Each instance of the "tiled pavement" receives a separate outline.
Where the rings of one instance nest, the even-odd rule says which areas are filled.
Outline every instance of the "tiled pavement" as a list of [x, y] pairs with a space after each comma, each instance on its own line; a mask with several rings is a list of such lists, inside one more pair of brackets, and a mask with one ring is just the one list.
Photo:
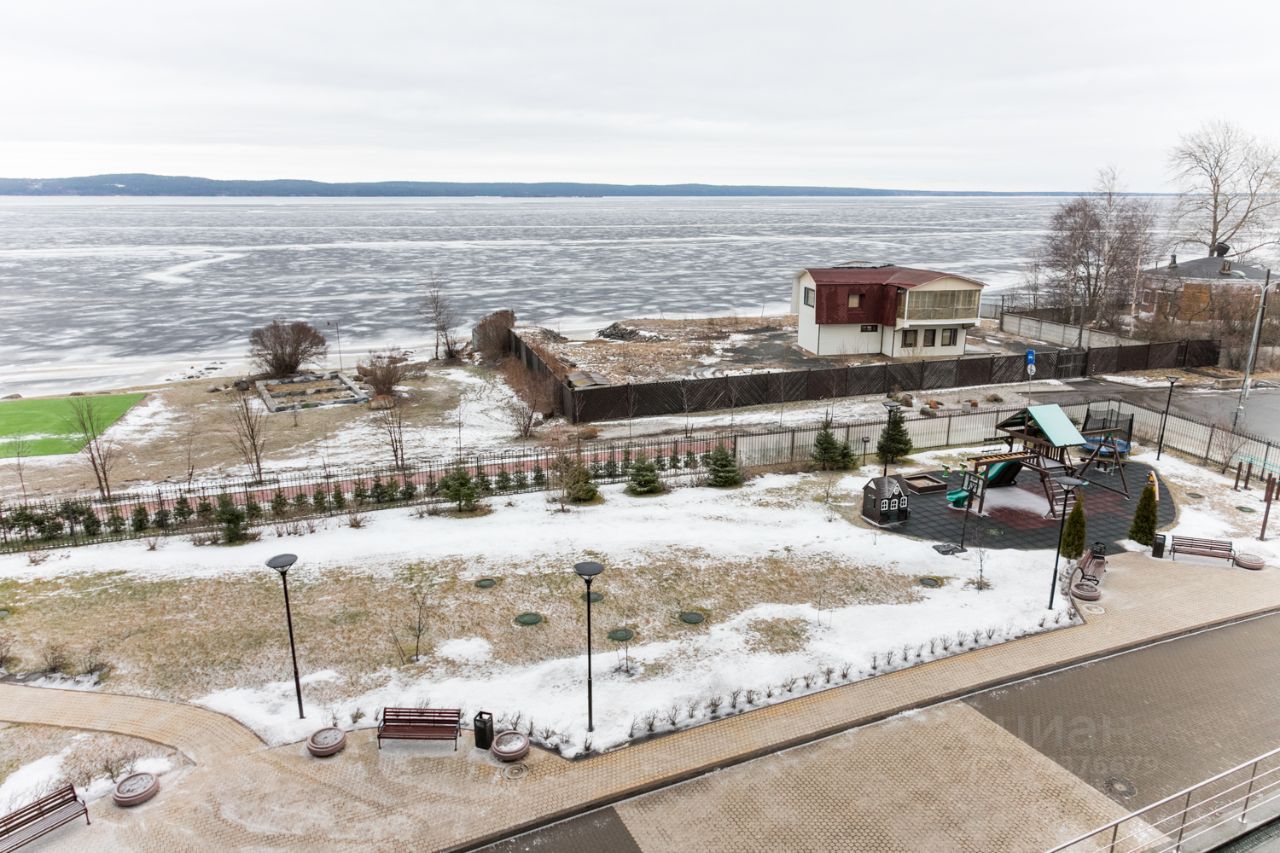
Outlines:
[[[235, 738], [237, 748], [220, 757], [179, 731], [165, 732], [147, 722], [155, 712], [147, 705], [132, 721], [127, 714], [77, 712], [69, 717], [75, 725], [145, 735], [183, 748], [199, 765], [169, 779], [156, 801], [129, 812], [100, 801], [93, 806], [94, 826], [65, 827], [49, 840], [48, 849], [74, 849], [88, 845], [137, 850], [234, 849], [443, 849], [476, 844], [758, 756], [1017, 677], [1246, 614], [1280, 608], [1280, 576], [1275, 569], [1254, 573], [1218, 565], [1160, 561], [1125, 553], [1114, 558], [1105, 585], [1105, 614], [1091, 616], [1088, 624], [972, 652], [805, 697], [582, 761], [568, 762], [541, 752], [530, 755], [523, 777], [510, 776], [483, 755], [465, 747], [454, 753], [448, 744], [391, 743], [379, 753], [367, 731], [354, 734], [345, 753], [326, 761], [309, 759], [300, 745], [244, 751], [245, 736]], [[1053, 788], [1046, 768], [1041, 793], [1009, 774], [990, 787], [1030, 796], [1041, 809], [1054, 797], [1069, 797], [1079, 807], [1062, 809], [1052, 821], [996, 819], [985, 812], [996, 807], [982, 781], [963, 781], [983, 754], [950, 745], [1000, 740], [1017, 758], [1005, 757], [993, 771], [1018, 762], [1041, 768], [1053, 762], [1012, 738], [986, 738], [981, 731], [1003, 731], [978, 713], [951, 705], [940, 718], [942, 735], [909, 727], [881, 727], [908, 734], [887, 738], [874, 763], [903, 787], [931, 777], [947, 781], [919, 791], [951, 816], [949, 841], [964, 848], [963, 832], [996, 833], [1007, 849], [1035, 849], [1093, 827], [1115, 805], [1086, 785]], [[29, 719], [33, 712], [13, 708], [38, 702], [43, 720], [62, 715], [64, 693], [42, 692], [28, 700], [7, 697], [0, 702], [0, 714]], [[882, 849], [918, 849], [919, 825], [902, 818], [881, 841]], [[87, 693], [106, 707], [120, 698]], [[834, 808], [848, 805], [833, 792], [825, 793]], [[644, 836], [644, 815], [635, 815], [635, 833]], [[852, 732], [844, 737], [855, 745], [868, 735]], [[965, 734], [947, 739], [946, 726]], [[934, 748], [912, 748], [932, 741]]]

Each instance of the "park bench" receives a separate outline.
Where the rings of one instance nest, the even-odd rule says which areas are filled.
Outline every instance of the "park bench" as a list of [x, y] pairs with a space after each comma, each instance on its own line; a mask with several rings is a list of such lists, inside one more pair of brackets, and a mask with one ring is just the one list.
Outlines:
[[461, 723], [461, 709], [402, 708], [384, 707], [377, 734], [379, 749], [383, 739], [453, 740], [456, 752]]
[[1235, 557], [1233, 545], [1230, 541], [1178, 536], [1171, 536], [1170, 554], [1172, 559], [1176, 559], [1176, 554], [1181, 553], [1220, 558], [1225, 559], [1234, 564]]
[[1106, 570], [1107, 562], [1105, 557], [1095, 555], [1092, 550], [1086, 550], [1077, 563], [1077, 567], [1081, 574], [1081, 581], [1095, 586], [1099, 585]]
[[86, 825], [90, 823], [86, 804], [77, 797], [73, 785], [69, 784], [39, 799], [0, 818], [0, 853], [14, 850], [83, 815], [86, 820]]

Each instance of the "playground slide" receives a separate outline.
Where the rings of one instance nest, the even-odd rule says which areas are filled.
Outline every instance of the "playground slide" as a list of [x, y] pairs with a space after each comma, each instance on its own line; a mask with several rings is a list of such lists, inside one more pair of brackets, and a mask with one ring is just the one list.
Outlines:
[[[1022, 463], [1015, 461], [997, 462], [987, 469], [986, 478], [987, 487], [997, 487], [1013, 485], [1017, 474], [1022, 468]], [[962, 489], [955, 489], [947, 492], [947, 500], [954, 508], [964, 508], [968, 493]]]

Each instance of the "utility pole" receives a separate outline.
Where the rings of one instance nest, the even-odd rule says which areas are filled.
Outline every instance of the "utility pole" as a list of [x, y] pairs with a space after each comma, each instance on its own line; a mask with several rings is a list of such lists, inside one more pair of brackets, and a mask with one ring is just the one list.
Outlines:
[[1251, 374], [1260, 340], [1260, 336], [1270, 281], [1271, 270], [1267, 269], [1266, 276], [1260, 297], [1258, 310], [1247, 358], [1243, 382], [1236, 410], [1233, 416], [1232, 426], [1233, 432], [1236, 428], [1240, 417], [1243, 412], [1248, 395]]

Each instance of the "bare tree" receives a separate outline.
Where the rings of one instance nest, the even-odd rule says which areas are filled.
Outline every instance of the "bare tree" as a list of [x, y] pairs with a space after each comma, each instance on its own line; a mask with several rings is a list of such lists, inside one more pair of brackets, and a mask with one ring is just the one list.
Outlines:
[[1214, 121], [1183, 137], [1170, 153], [1170, 166], [1182, 192], [1175, 216], [1178, 245], [1200, 245], [1212, 257], [1216, 244], [1229, 244], [1237, 257], [1277, 242], [1272, 220], [1280, 200], [1280, 151], [1230, 123]]
[[395, 469], [402, 472], [405, 470], [407, 461], [404, 429], [405, 425], [403, 410], [395, 405], [381, 410], [377, 413], [376, 421], [391, 454]]
[[408, 353], [402, 349], [393, 348], [378, 352], [371, 352], [367, 361], [361, 363], [357, 368], [358, 375], [372, 388], [375, 395], [394, 397], [396, 386], [403, 383], [408, 373]]
[[183, 440], [184, 444], [185, 470], [186, 483], [189, 488], [193, 480], [196, 467], [195, 458], [195, 450], [197, 439], [200, 435], [199, 422], [193, 417], [188, 419], [185, 428]]
[[30, 455], [31, 445], [28, 439], [21, 437], [9, 443], [13, 455], [15, 472], [19, 481], [23, 503], [27, 502], [27, 491], [25, 483], [25, 458]]
[[118, 449], [115, 442], [105, 437], [105, 432], [113, 421], [102, 409], [98, 400], [93, 397], [72, 397], [67, 399], [69, 414], [65, 419], [70, 431], [82, 444], [80, 452], [86, 460], [94, 475], [99, 493], [105, 501], [111, 498], [110, 476], [115, 464]]
[[253, 329], [249, 336], [251, 355], [255, 364], [274, 379], [294, 375], [304, 364], [325, 359], [327, 352], [327, 341], [323, 334], [310, 324], [302, 321], [286, 322], [276, 320], [266, 326]]
[[[393, 623], [388, 628], [395, 649], [402, 665], [419, 661], [422, 653], [422, 642], [427, 630], [427, 619], [429, 612], [429, 591], [421, 586], [416, 586], [410, 591], [409, 604], [403, 624], [399, 627]], [[405, 637], [402, 641], [402, 631]]]
[[514, 327], [516, 318], [514, 312], [507, 310], [498, 310], [476, 322], [472, 335], [473, 342], [478, 352], [487, 360], [496, 362], [511, 351], [511, 331]]
[[263, 456], [267, 443], [268, 433], [265, 407], [260, 406], [251, 393], [242, 391], [238, 395], [228, 416], [231, 441], [244, 462], [252, 471], [257, 482], [263, 480]]
[[1153, 249], [1152, 214], [1146, 201], [1122, 196], [1114, 170], [1104, 169], [1099, 174], [1098, 190], [1093, 194], [1064, 202], [1053, 215], [1043, 248], [1042, 273], [1055, 307], [1062, 309], [1070, 322], [1079, 323], [1082, 339], [1084, 326], [1092, 324], [1114, 325], [1122, 313], [1122, 307], [1133, 301], [1140, 271]]
[[434, 358], [439, 359], [443, 348], [445, 358], [451, 360], [458, 356], [460, 349], [456, 334], [460, 321], [456, 310], [433, 278], [424, 299], [421, 312], [433, 331], [435, 338]]

